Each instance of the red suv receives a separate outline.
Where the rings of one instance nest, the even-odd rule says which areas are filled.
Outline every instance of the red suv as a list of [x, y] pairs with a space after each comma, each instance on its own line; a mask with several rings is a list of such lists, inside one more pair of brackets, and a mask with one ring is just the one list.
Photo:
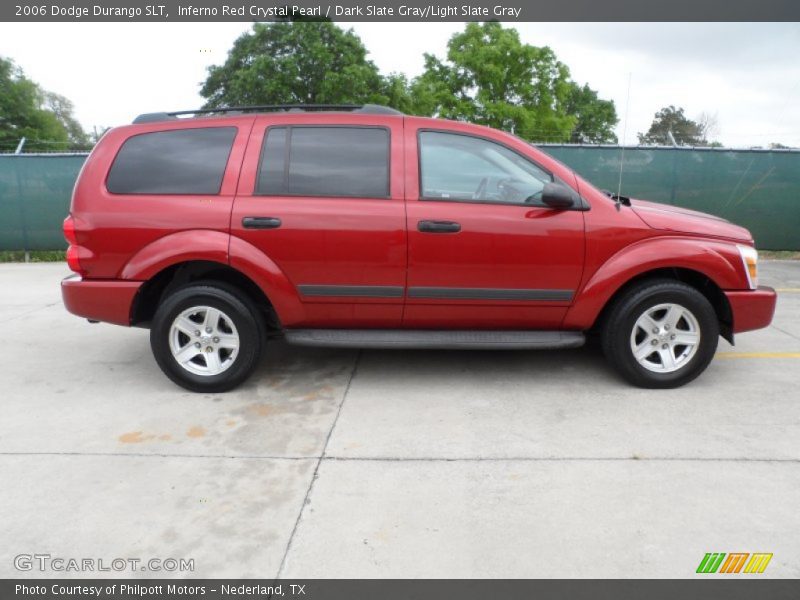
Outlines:
[[152, 350], [162, 371], [177, 384], [194, 391], [215, 392], [231, 389], [251, 374], [268, 339], [280, 335], [292, 344], [368, 348], [568, 348], [582, 345], [587, 334], [598, 332], [607, 358], [625, 379], [641, 387], [672, 388], [694, 379], [712, 360], [720, 335], [733, 342], [733, 334], [768, 326], [776, 304], [775, 290], [757, 286], [757, 255], [750, 232], [719, 218], [680, 208], [613, 196], [598, 190], [568, 168], [514, 135], [467, 123], [406, 116], [384, 106], [276, 106], [149, 114], [107, 133], [89, 156], [76, 183], [65, 231], [69, 267], [79, 275], [62, 281], [63, 299], [68, 311], [93, 321], [149, 327]]

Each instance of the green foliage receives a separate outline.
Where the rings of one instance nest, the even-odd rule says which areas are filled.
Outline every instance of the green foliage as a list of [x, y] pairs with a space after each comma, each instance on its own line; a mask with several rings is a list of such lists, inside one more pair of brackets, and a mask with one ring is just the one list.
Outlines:
[[446, 61], [426, 53], [424, 74], [410, 83], [404, 74], [381, 75], [374, 64], [367, 59], [367, 50], [352, 30], [344, 31], [331, 22], [282, 22], [256, 25], [236, 40], [224, 64], [211, 67], [201, 90], [207, 107], [292, 103], [374, 103], [388, 105], [408, 114], [466, 120], [510, 131], [531, 140], [554, 141], [615, 142], [613, 128], [618, 120], [613, 102], [598, 99], [597, 94], [586, 85], [582, 87], [570, 80], [568, 67], [558, 61], [550, 48], [522, 44], [516, 30], [503, 28], [499, 23], [468, 24], [465, 30], [450, 39]]
[[671, 105], [657, 112], [647, 133], [638, 133], [639, 144], [672, 145], [669, 135], [670, 131], [677, 146], [704, 146], [708, 145], [702, 126], [696, 122], [686, 117], [683, 108], [677, 108]]
[[573, 84], [566, 105], [567, 113], [576, 116], [576, 122], [569, 141], [585, 143], [617, 143], [618, 139], [613, 129], [618, 121], [613, 101], [599, 99], [596, 91], [590, 89], [588, 85], [580, 86]]
[[617, 121], [613, 102], [598, 100], [596, 93], [586, 86], [580, 87], [570, 79], [569, 68], [559, 61], [549, 47], [538, 47], [521, 43], [517, 30], [504, 28], [496, 21], [481, 24], [469, 23], [464, 31], [453, 36], [449, 41], [446, 61], [429, 54], [425, 54], [425, 72], [412, 83], [411, 92], [415, 114], [430, 115], [473, 122], [509, 131], [529, 140], [558, 142], [577, 141], [607, 142], [616, 140], [612, 130]]
[[328, 21], [314, 21], [291, 22], [284, 21], [272, 23], [255, 23], [251, 32], [245, 33], [236, 40], [224, 65], [211, 67], [200, 94], [207, 100], [206, 107], [290, 103], [375, 103], [388, 104], [405, 102], [402, 91], [403, 79], [397, 76], [383, 79], [376, 66], [366, 58], [367, 51], [361, 41], [351, 30], [345, 31]]
[[410, 92], [410, 85], [407, 78], [404, 74], [392, 73], [382, 79], [381, 95], [386, 100], [380, 103], [394, 108], [406, 114], [415, 114], [415, 104]]
[[54, 114], [43, 109], [44, 95], [36, 84], [25, 77], [12, 61], [0, 57], [0, 150], [6, 151], [13, 150], [21, 138], [48, 140], [67, 143], [67, 133]]
[[65, 97], [52, 92], [44, 92], [44, 103], [45, 109], [52, 113], [65, 129], [67, 134], [67, 138], [71, 146], [77, 148], [82, 148], [91, 147], [90, 137], [83, 129], [73, 115], [74, 107], [73, 103]]
[[759, 250], [759, 256], [761, 259], [776, 260], [800, 260], [800, 252], [788, 250]]
[[[61, 250], [36, 250], [32, 251], [28, 251], [27, 255], [28, 262], [60, 262], [65, 260], [65, 251]], [[26, 262], [26, 252], [18, 249], [13, 251], [0, 251], [0, 263], [21, 262]]]
[[23, 136], [27, 139], [25, 151], [39, 151], [68, 150], [86, 146], [88, 138], [72, 115], [73, 107], [70, 101], [63, 97], [43, 90], [35, 83], [25, 77], [23, 72], [10, 60], [0, 57], [0, 151], [7, 152], [12, 151]]

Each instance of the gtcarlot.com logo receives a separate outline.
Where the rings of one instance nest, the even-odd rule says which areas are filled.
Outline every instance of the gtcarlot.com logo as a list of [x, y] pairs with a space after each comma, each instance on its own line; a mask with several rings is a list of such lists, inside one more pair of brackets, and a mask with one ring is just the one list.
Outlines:
[[49, 554], [20, 554], [14, 557], [14, 566], [19, 571], [47, 571], [73, 573], [86, 572], [140, 572], [144, 571], [159, 572], [194, 572], [194, 559], [176, 558], [152, 558], [148, 559], [134, 558], [83, 558], [53, 556]]

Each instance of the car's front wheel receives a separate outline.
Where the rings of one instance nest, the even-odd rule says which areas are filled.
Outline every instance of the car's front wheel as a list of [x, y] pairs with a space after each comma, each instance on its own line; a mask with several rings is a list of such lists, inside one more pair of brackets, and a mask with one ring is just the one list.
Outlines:
[[719, 323], [713, 307], [704, 295], [689, 285], [674, 280], [651, 280], [632, 287], [614, 305], [604, 323], [602, 334], [603, 350], [608, 360], [625, 379], [638, 386], [648, 388], [674, 388], [689, 382], [703, 372], [713, 358], [718, 343]]
[[158, 307], [150, 331], [151, 348], [159, 366], [171, 380], [185, 388], [197, 392], [221, 392], [229, 390], [243, 382], [256, 366], [263, 344], [262, 326], [256, 309], [245, 296], [230, 288], [210, 283], [186, 286], [169, 295]]

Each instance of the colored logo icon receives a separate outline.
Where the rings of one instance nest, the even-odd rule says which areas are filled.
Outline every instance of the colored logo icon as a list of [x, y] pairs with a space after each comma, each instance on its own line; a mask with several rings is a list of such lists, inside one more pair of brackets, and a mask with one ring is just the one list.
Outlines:
[[773, 553], [706, 553], [696, 570], [697, 573], [704, 573], [737, 574], [741, 573], [750, 574], [759, 574], [764, 572], [773, 556]]

